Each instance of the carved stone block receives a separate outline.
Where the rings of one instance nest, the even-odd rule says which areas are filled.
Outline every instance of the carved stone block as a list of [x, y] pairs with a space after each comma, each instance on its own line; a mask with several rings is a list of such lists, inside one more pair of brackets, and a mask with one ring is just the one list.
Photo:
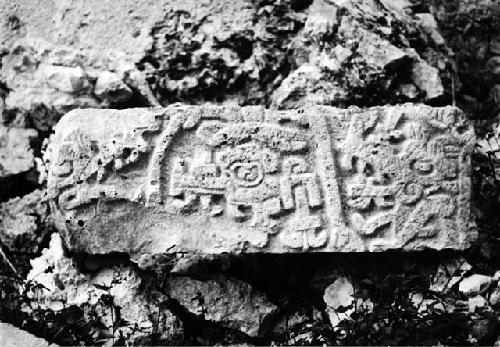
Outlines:
[[470, 158], [474, 141], [474, 131], [460, 110], [452, 107], [438, 108], [409, 104], [389, 107], [339, 109], [319, 106], [290, 111], [267, 110], [261, 107], [173, 106], [161, 109], [97, 110], [75, 110], [65, 115], [58, 124], [45, 158], [48, 168], [48, 189], [57, 225], [70, 249], [92, 253], [127, 252], [134, 259], [150, 254], [180, 252], [207, 253], [284, 252], [346, 252], [381, 251], [391, 249], [416, 250], [425, 248], [442, 249], [465, 249], [477, 237], [470, 210], [471, 183]]

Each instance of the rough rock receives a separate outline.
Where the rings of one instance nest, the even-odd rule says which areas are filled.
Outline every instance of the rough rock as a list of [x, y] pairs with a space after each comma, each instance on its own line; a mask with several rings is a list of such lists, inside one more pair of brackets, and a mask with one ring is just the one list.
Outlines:
[[462, 257], [454, 258], [449, 260], [443, 264], [440, 264], [433, 278], [429, 290], [437, 292], [442, 292], [450, 289], [463, 278], [468, 271], [472, 269], [472, 266]]
[[[410, 4], [405, 1], [334, 1], [318, 0], [250, 1], [242, 0], [198, 1], [193, 0], [116, 2], [112, 6], [97, 0], [91, 0], [83, 3], [47, 1], [41, 11], [37, 0], [0, 0], [5, 14], [0, 20], [0, 49], [6, 54], [0, 79], [10, 91], [7, 96], [8, 118], [33, 118], [49, 128], [59, 116], [61, 108], [98, 107], [123, 103], [167, 105], [179, 101], [194, 103], [204, 102], [275, 105], [284, 108], [313, 103], [340, 105], [360, 104], [369, 105], [408, 100], [422, 101], [431, 98], [424, 84], [417, 94], [400, 93], [400, 84], [413, 84], [408, 78], [415, 64], [446, 65], [450, 54], [440, 41], [431, 14], [413, 16]], [[129, 74], [124, 75], [99, 63], [103, 56], [123, 56], [118, 60], [133, 64]], [[39, 72], [39, 64], [59, 71], [51, 84], [61, 89], [50, 87]], [[15, 69], [8, 63], [12, 58], [24, 60], [30, 66], [26, 71]], [[47, 49], [35, 54], [31, 53], [35, 41], [44, 41]], [[50, 64], [50, 56], [63, 52], [64, 59], [56, 64]], [[406, 51], [415, 48], [419, 59], [414, 59]], [[76, 84], [68, 83], [68, 76], [74, 76]], [[97, 77], [97, 93], [91, 91]], [[71, 56], [78, 57], [76, 65]]]
[[17, 42], [2, 59], [0, 67], [0, 78], [5, 84], [9, 90], [5, 100], [5, 107], [3, 121], [18, 126], [25, 126], [31, 123], [37, 129], [44, 132], [49, 130], [64, 113], [76, 108], [97, 108], [122, 105], [128, 101], [133, 95], [133, 88], [143, 99], [143, 105], [155, 103], [145, 90], [147, 86], [142, 75], [123, 53], [111, 51], [78, 50], [69, 46], [53, 44], [42, 39], [27, 38]]
[[[122, 325], [115, 331], [115, 336], [125, 336], [125, 341], [137, 341], [144, 338], [150, 337], [154, 334], [158, 335], [160, 341], [171, 341], [173, 337], [181, 335], [183, 330], [182, 322], [169, 311], [161, 305], [169, 299], [163, 294], [156, 292], [148, 292], [137, 272], [130, 268], [122, 267], [101, 270], [90, 280], [91, 286], [99, 288], [110, 288], [106, 290], [113, 299], [113, 303], [119, 313]], [[111, 326], [108, 322], [108, 327]]]
[[[6, 101], [4, 121], [20, 124], [33, 122], [37, 128], [48, 130], [61, 115], [73, 108], [115, 106], [130, 100], [130, 89], [136, 94], [135, 105], [156, 105], [143, 75], [135, 66], [144, 56], [152, 44], [151, 28], [163, 18], [164, 10], [172, 5], [170, 1], [151, 2], [147, 1], [106, 3], [96, 0], [83, 3], [45, 1], [42, 10], [37, 0], [18, 1], [0, 0], [3, 15], [0, 19], [0, 48], [3, 57], [0, 66], [0, 80], [8, 90]], [[93, 93], [93, 87], [98, 82], [97, 94]]]
[[355, 296], [354, 286], [348, 278], [343, 276], [340, 276], [324, 290], [323, 300], [326, 305], [326, 309], [331, 325], [334, 327], [338, 326], [341, 321], [348, 320], [353, 320], [353, 314], [356, 312], [361, 312], [365, 313], [373, 311], [374, 305], [370, 298], [362, 299]]
[[99, 315], [102, 324], [111, 332], [113, 324], [117, 324], [116, 317], [121, 317], [120, 326], [115, 330], [115, 337], [125, 336], [127, 341], [133, 342], [150, 336], [154, 331], [158, 333], [160, 339], [167, 340], [182, 332], [182, 325], [172, 313], [160, 305], [167, 297], [159, 293], [147, 291], [141, 279], [135, 270], [122, 266], [116, 266], [112, 268], [103, 269], [93, 274], [85, 274], [80, 271], [75, 260], [67, 256], [63, 248], [61, 239], [58, 234], [53, 234], [49, 248], [44, 250], [41, 257], [31, 260], [32, 268], [27, 277], [28, 281], [43, 286], [43, 289], [36, 293], [32, 292], [32, 300], [42, 309], [49, 309], [56, 312], [72, 305], [83, 307], [89, 310], [102, 310]]
[[[278, 2], [234, 0], [212, 1], [152, 1], [141, 0], [136, 2], [120, 1], [112, 5], [95, 0], [82, 3], [47, 1], [41, 11], [36, 0], [0, 0], [4, 15], [0, 19], [0, 48], [7, 61], [17, 56], [16, 46], [29, 51], [34, 45], [25, 41], [44, 41], [47, 48], [41, 56], [29, 54], [23, 59], [34, 63], [28, 73], [14, 70], [6, 61], [0, 79], [10, 91], [7, 96], [9, 118], [46, 118], [46, 125], [50, 127], [58, 117], [60, 108], [101, 107], [107, 103], [120, 102], [143, 103], [154, 105], [157, 97], [164, 104], [182, 100], [201, 102], [205, 100], [239, 102], [248, 104], [267, 103], [272, 92], [290, 70], [290, 50], [292, 39], [303, 26], [309, 1], [282, 1]], [[71, 86], [64, 91], [50, 87], [37, 72], [39, 64], [45, 64], [52, 53], [61, 54], [61, 49], [69, 54], [63, 53], [64, 60], [54, 65], [65, 70], [81, 67], [92, 83], [96, 83], [97, 93], [88, 92], [75, 94]], [[108, 58], [112, 55], [126, 57], [125, 61], [134, 67], [131, 72], [119, 77], [101, 74], [117, 72], [100, 65], [101, 55]], [[79, 62], [72, 61], [71, 56], [77, 56]], [[130, 100], [129, 88], [135, 93]], [[32, 88], [29, 94], [27, 88]]]
[[248, 335], [254, 337], [264, 334], [269, 327], [269, 321], [277, 311], [277, 306], [271, 302], [261, 293], [255, 290], [248, 284], [236, 279], [222, 277], [205, 281], [201, 281], [186, 277], [171, 277], [168, 281], [166, 287], [166, 293], [172, 298], [179, 301], [181, 305], [187, 308], [190, 312], [207, 320], [213, 321], [230, 328], [239, 330]]
[[[6, 323], [0, 322], [0, 340], [3, 346], [16, 347], [30, 347], [34, 346], [41, 347], [48, 347], [49, 343], [45, 340], [37, 337], [29, 333], [10, 324]], [[54, 344], [49, 346], [55, 346]]]
[[480, 295], [476, 295], [468, 299], [469, 312], [474, 313], [477, 309], [481, 309], [486, 307], [487, 305], [488, 307], [488, 302], [484, 297]]
[[33, 151], [30, 147], [30, 142], [37, 137], [37, 132], [33, 129], [10, 128], [0, 125], [0, 180], [10, 176], [26, 172], [33, 168], [35, 164]]
[[50, 230], [51, 221], [49, 215], [48, 203], [44, 199], [44, 191], [37, 190], [20, 198], [14, 198], [0, 205], [0, 239], [3, 245], [13, 252], [18, 251], [30, 254], [36, 253], [40, 251], [40, 246], [47, 237]]
[[336, 310], [340, 307], [347, 307], [351, 305], [355, 300], [354, 296], [354, 288], [351, 282], [345, 277], [339, 277], [330, 285], [326, 288], [323, 297], [323, 299], [327, 306]]
[[[272, 96], [273, 105], [279, 108], [293, 108], [317, 104], [338, 105], [367, 104], [372, 105], [394, 100], [433, 100], [445, 94], [439, 71], [425, 60], [425, 56], [434, 56], [433, 63], [440, 62], [444, 70], [450, 53], [438, 31], [436, 22], [431, 14], [423, 14], [417, 17], [412, 17], [409, 2], [379, 1], [335, 1], [317, 0], [312, 2], [303, 29], [293, 41], [295, 60], [299, 66], [286, 77]], [[433, 49], [426, 52], [415, 51], [430, 41], [436, 44]], [[410, 85], [419, 90], [415, 93], [404, 92]]]
[[414, 85], [415, 85], [421, 90], [425, 91], [426, 95], [424, 100], [430, 100], [435, 99], [441, 97], [444, 93], [444, 91], [438, 69], [427, 64], [424, 60], [419, 58], [415, 55], [413, 55], [415, 61], [411, 73], [410, 78]]
[[124, 83], [118, 74], [112, 72], [106, 71], [102, 71], [97, 77], [96, 86], [95, 84], [94, 94], [98, 97], [102, 99], [108, 100], [110, 104], [117, 104], [126, 101], [131, 98], [133, 93], [131, 89]]
[[235, 108], [211, 106], [203, 107], [177, 105], [166, 109], [94, 110], [75, 110], [64, 117], [58, 124], [45, 158], [48, 168], [48, 192], [56, 225], [71, 250], [92, 253], [124, 252], [136, 260], [145, 254], [177, 253], [215, 253], [325, 251], [340, 252], [395, 249], [411, 250], [427, 248], [441, 249], [445, 248], [466, 249], [476, 237], [470, 215], [470, 156], [474, 138], [472, 130], [459, 109], [408, 105], [363, 110], [355, 108], [344, 110], [321, 106], [292, 111], [281, 112], [255, 107]]
[[500, 286], [497, 285], [497, 287], [495, 287], [491, 293], [489, 298], [489, 302], [491, 306], [500, 306]]
[[[326, 288], [323, 296], [323, 300], [326, 305], [326, 309], [330, 322], [333, 327], [336, 327], [341, 321], [350, 319], [350, 315], [354, 312], [353, 305], [355, 301], [354, 294], [354, 288], [351, 282], [345, 277], [339, 277], [330, 285]], [[339, 307], [343, 310], [338, 311]]]
[[464, 294], [469, 296], [473, 296], [485, 292], [489, 287], [493, 279], [489, 276], [478, 274], [474, 274], [470, 276], [463, 279], [459, 284], [459, 291]]
[[76, 261], [66, 256], [63, 247], [62, 241], [58, 233], [52, 234], [49, 247], [43, 250], [41, 256], [30, 261], [32, 268], [27, 277], [27, 280], [42, 285], [46, 290], [41, 291], [38, 304], [44, 309], [48, 308], [54, 311], [58, 311], [63, 309], [65, 304], [70, 305], [81, 305], [87, 302], [87, 292], [88, 288], [87, 279], [84, 274], [80, 273], [77, 266]]

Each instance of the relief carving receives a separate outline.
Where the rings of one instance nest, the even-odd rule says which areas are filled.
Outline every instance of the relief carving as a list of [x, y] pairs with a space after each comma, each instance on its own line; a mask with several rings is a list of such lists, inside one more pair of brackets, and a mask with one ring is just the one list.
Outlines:
[[[189, 211], [194, 212], [197, 200], [199, 205], [211, 206], [210, 215], [216, 219], [226, 214], [234, 222], [247, 224], [252, 227], [260, 229], [269, 234], [275, 234], [281, 229], [280, 239], [287, 247], [296, 248], [320, 247], [325, 245], [327, 236], [323, 229], [319, 240], [315, 233], [322, 225], [320, 216], [309, 211], [322, 205], [321, 190], [317, 176], [310, 168], [305, 158], [296, 153], [306, 153], [309, 149], [308, 137], [296, 130], [281, 128], [276, 125], [250, 122], [246, 124], [235, 124], [216, 121], [203, 121], [196, 131], [196, 136], [200, 141], [200, 145], [195, 148], [191, 157], [173, 158], [168, 195], [178, 198], [171, 203], [182, 207], [185, 212]], [[286, 217], [291, 219], [281, 226], [279, 217]], [[300, 234], [300, 244], [297, 243], [295, 234]], [[308, 230], [311, 230], [310, 241], [306, 239]]]
[[464, 248], [473, 233], [470, 211], [470, 156], [473, 133], [461, 114], [454, 108], [435, 109], [425, 106], [403, 106], [342, 110], [326, 107], [316, 107], [295, 111], [270, 111], [258, 107], [236, 108], [180, 106], [154, 110], [137, 110], [143, 118], [114, 114], [106, 121], [117, 125], [106, 135], [88, 126], [65, 124], [68, 129], [60, 130], [48, 156], [50, 164], [49, 185], [52, 197], [65, 220], [64, 228], [75, 230], [96, 223], [105, 230], [111, 222], [101, 218], [98, 209], [105, 208], [107, 216], [116, 208], [121, 229], [140, 230], [147, 225], [146, 233], [156, 240], [149, 246], [182, 251], [196, 251], [203, 242], [208, 252], [231, 251], [293, 252], [302, 251], [378, 251], [386, 249], [433, 247]]

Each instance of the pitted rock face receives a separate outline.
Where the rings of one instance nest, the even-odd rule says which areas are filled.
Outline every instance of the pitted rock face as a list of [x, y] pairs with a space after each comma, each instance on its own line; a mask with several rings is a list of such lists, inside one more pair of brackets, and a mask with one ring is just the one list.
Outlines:
[[470, 157], [474, 141], [473, 130], [462, 113], [454, 107], [437, 108], [409, 105], [364, 109], [341, 109], [319, 106], [290, 111], [267, 110], [259, 107], [175, 106], [163, 109], [93, 110], [75, 110], [65, 115], [58, 124], [45, 160], [49, 167], [48, 188], [56, 223], [70, 249], [91, 253], [126, 252], [134, 259], [151, 254], [181, 252], [203, 253], [286, 252], [331, 252], [437, 249], [463, 249], [469, 247], [476, 235], [470, 212]]
[[37, 131], [33, 129], [9, 128], [0, 125], [0, 179], [14, 175], [27, 172], [34, 167], [34, 155], [32, 150], [30, 147], [30, 141], [37, 137]]

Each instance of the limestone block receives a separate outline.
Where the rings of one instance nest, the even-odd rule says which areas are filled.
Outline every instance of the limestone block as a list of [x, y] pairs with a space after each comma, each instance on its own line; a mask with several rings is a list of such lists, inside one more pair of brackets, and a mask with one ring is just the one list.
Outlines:
[[163, 109], [93, 110], [75, 110], [65, 115], [57, 125], [44, 159], [48, 168], [48, 191], [56, 223], [70, 249], [92, 253], [126, 252], [136, 261], [141, 255], [162, 253], [343, 252], [382, 251], [390, 249], [416, 250], [425, 249], [466, 249], [477, 236], [470, 212], [470, 160], [475, 134], [462, 112], [454, 107], [434, 108], [423, 105], [406, 104], [401, 106], [339, 109], [325, 106], [317, 106], [290, 111], [267, 110], [260, 107], [235, 107], [174, 105]]

